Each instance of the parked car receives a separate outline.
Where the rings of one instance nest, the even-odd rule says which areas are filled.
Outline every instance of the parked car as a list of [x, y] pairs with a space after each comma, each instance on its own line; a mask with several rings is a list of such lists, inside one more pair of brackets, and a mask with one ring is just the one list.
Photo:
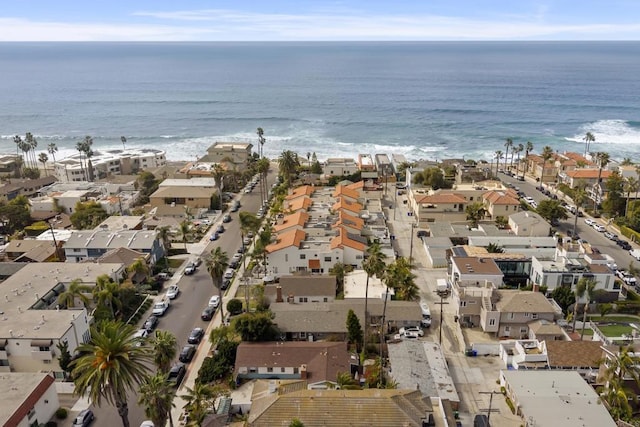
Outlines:
[[187, 275], [191, 275], [195, 273], [197, 268], [196, 267], [193, 263], [189, 263], [185, 268], [184, 270], [184, 274]]
[[605, 232], [606, 230], [606, 228], [602, 225], [598, 224], [594, 224], [593, 227], [596, 231], [601, 232]]
[[404, 327], [400, 328], [399, 333], [400, 335], [415, 334], [416, 334], [421, 337], [425, 335], [422, 329], [416, 326], [412, 327]]
[[613, 241], [618, 241], [619, 239], [618, 235], [617, 235], [614, 233], [609, 232], [605, 232], [604, 235], [607, 238]]
[[584, 221], [587, 225], [592, 226], [597, 223], [592, 219], [590, 218], [585, 218]]
[[224, 290], [228, 289], [229, 285], [230, 287], [231, 280], [229, 279], [223, 279], [221, 286], [221, 289]]
[[147, 330], [148, 333], [151, 333], [157, 326], [159, 322], [159, 320], [156, 316], [152, 315], [144, 322], [143, 328]]
[[209, 238], [210, 241], [214, 241], [218, 239], [219, 238], [219, 234], [216, 232], [215, 232], [211, 234]]
[[223, 278], [226, 279], [232, 279], [235, 272], [234, 269], [230, 268], [228, 268], [225, 272]]
[[637, 279], [627, 271], [623, 269], [616, 271], [616, 275], [621, 279], [628, 285], [633, 286], [635, 286], [637, 282]]
[[220, 297], [217, 295], [215, 295], [211, 297], [209, 301], [209, 306], [216, 308], [219, 306], [220, 302]]
[[219, 234], [221, 234], [225, 232], [225, 229], [223, 225], [222, 224], [217, 227], [216, 232]]
[[167, 382], [172, 386], [177, 388], [180, 384], [184, 378], [186, 374], [186, 370], [185, 365], [181, 363], [177, 363], [172, 366], [167, 377]]
[[151, 313], [155, 316], [163, 316], [168, 308], [170, 304], [170, 300], [166, 298], [156, 303], [155, 304]]
[[216, 308], [211, 306], [207, 306], [202, 312], [201, 315], [201, 319], [205, 321], [210, 321], [212, 318], [216, 310]]
[[189, 344], [199, 344], [201, 341], [204, 335], [204, 329], [202, 328], [194, 328], [191, 332], [187, 340]]
[[166, 297], [170, 299], [174, 299], [178, 296], [180, 292], [180, 287], [179, 289], [178, 285], [171, 285], [168, 289], [166, 293]]
[[243, 244], [245, 247], [250, 245], [251, 243], [251, 238], [247, 237], [246, 236], [243, 240]]
[[191, 362], [196, 352], [196, 347], [193, 345], [188, 345], [183, 347], [179, 355], [179, 361], [184, 363], [188, 363]]
[[136, 345], [137, 346], [139, 347], [143, 345], [144, 339], [148, 336], [149, 332], [145, 329], [139, 329], [133, 334], [133, 338], [137, 340]]
[[231, 222], [232, 219], [230, 215], [229, 214], [225, 214], [223, 217], [223, 222], [226, 223]]
[[91, 409], [85, 409], [80, 412], [76, 417], [73, 422], [72, 427], [86, 427], [90, 425], [93, 421], [95, 417]]
[[236, 260], [232, 259], [229, 263], [228, 267], [232, 269], [237, 269], [239, 265], [239, 262]]
[[418, 238], [427, 237], [428, 237], [429, 233], [425, 230], [418, 230], [416, 235], [417, 235]]
[[628, 241], [622, 240], [621, 241], [620, 239], [616, 242], [618, 246], [625, 250], [631, 250], [632, 248], [632, 247]]
[[640, 261], [640, 249], [630, 249], [629, 252], [629, 254], [637, 260]]

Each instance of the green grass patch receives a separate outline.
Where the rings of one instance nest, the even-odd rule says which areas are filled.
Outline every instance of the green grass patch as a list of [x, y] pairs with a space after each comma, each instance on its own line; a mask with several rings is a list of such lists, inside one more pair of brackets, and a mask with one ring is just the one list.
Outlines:
[[[584, 334], [586, 336], [592, 336], [594, 333], [592, 329], [586, 328], [585, 327]], [[578, 333], [582, 334], [582, 330], [577, 328], [576, 331]]]
[[640, 322], [640, 316], [624, 315], [618, 315], [620, 316], [612, 315], [614, 316], [608, 315], [604, 317], [597, 316], [589, 316], [589, 319], [595, 323], [600, 322], [631, 322], [633, 323]]
[[598, 325], [598, 329], [607, 337], [619, 337], [626, 334], [631, 334], [633, 327], [626, 325]]
[[182, 259], [168, 259], [168, 263], [170, 268], [178, 269], [186, 260]]

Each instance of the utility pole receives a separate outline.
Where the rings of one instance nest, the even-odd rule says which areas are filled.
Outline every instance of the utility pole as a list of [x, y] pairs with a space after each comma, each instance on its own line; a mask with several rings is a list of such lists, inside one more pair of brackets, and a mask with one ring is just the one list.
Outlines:
[[439, 335], [439, 343], [441, 346], [442, 342], [442, 326], [444, 322], [443, 321], [443, 305], [445, 304], [449, 304], [449, 302], [442, 301], [451, 294], [450, 293], [449, 289], [445, 289], [447, 290], [442, 290], [436, 291], [437, 294], [440, 298], [440, 302], [436, 302], [435, 304], [439, 304], [440, 306], [440, 314]]
[[412, 259], [413, 247], [413, 243], [415, 224], [413, 223], [411, 223], [411, 228], [410, 245], [409, 264], [412, 265]]
[[[490, 396], [489, 409], [488, 407], [487, 414], [487, 422], [488, 420], [489, 422], [491, 413], [495, 410], [492, 409], [492, 403], [493, 395], [496, 394], [502, 394], [502, 393], [495, 391], [490, 391], [488, 392], [479, 392], [479, 394], [489, 394]], [[498, 411], [497, 409], [494, 411]]]

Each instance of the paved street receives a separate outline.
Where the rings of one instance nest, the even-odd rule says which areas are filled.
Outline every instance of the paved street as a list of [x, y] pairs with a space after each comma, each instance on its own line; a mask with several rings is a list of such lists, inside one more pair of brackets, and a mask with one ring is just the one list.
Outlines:
[[[160, 320], [158, 329], [168, 330], [176, 336], [179, 346], [178, 351], [185, 345], [190, 331], [195, 327], [212, 328], [220, 325], [221, 321], [219, 309], [211, 322], [205, 322], [200, 319], [201, 312], [207, 305], [209, 298], [217, 293], [203, 262], [194, 275], [184, 276], [182, 273], [183, 265], [170, 280], [164, 284], [165, 289], [172, 284], [177, 283], [181, 290], [180, 295], [172, 301], [169, 310]], [[219, 245], [231, 257], [241, 245], [241, 239], [240, 226], [237, 213], [231, 213], [232, 222], [224, 224], [226, 230], [216, 242], [210, 242], [207, 234], [201, 242], [187, 245], [190, 255], [183, 258], [188, 259], [199, 255], [203, 257]], [[178, 396], [183, 394], [185, 385], [192, 387], [200, 365], [210, 350], [210, 345], [206, 337], [199, 346], [198, 351], [192, 362], [188, 366], [188, 372], [178, 392]], [[110, 427], [119, 423], [117, 411], [115, 407], [103, 404], [101, 408], [94, 408], [96, 419], [93, 425], [97, 427]], [[249, 194], [240, 193], [236, 198], [241, 201], [242, 206], [239, 211], [257, 212], [260, 205], [260, 192], [258, 186]], [[137, 405], [137, 396], [129, 395], [129, 418], [132, 426], [138, 426], [145, 418], [143, 409]], [[175, 420], [180, 412], [184, 403], [178, 397], [176, 401]], [[227, 295], [235, 295], [235, 291], [238, 285], [237, 280], [227, 291]], [[214, 230], [217, 225], [222, 223], [221, 216], [216, 218], [210, 230]], [[272, 172], [269, 176], [269, 183], [273, 182], [276, 176]], [[141, 319], [141, 323], [150, 315], [150, 311]], [[229, 298], [223, 298], [222, 304], [226, 304]]]

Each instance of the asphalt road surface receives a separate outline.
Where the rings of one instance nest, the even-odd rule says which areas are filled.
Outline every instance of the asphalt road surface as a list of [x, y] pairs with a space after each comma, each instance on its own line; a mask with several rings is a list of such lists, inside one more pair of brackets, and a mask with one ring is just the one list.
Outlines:
[[[585, 214], [585, 217], [579, 217], [577, 221], [577, 233], [579, 237], [600, 250], [602, 254], [607, 254], [614, 258], [619, 269], [627, 268], [634, 259], [628, 252], [617, 245], [614, 241], [607, 239], [604, 235], [585, 223], [583, 220], [589, 217]], [[511, 183], [539, 203], [541, 200], [548, 199], [543, 193], [536, 189], [536, 184], [529, 181], [518, 181], [514, 178], [504, 174], [500, 173], [500, 179], [506, 183]], [[560, 220], [560, 225], [556, 229], [566, 235], [568, 231], [573, 231], [575, 216], [569, 213], [567, 220]], [[621, 239], [628, 240], [618, 233], [602, 219], [596, 219], [597, 223], [604, 225], [608, 231], [619, 235]], [[569, 198], [566, 199], [567, 203], [572, 204]], [[549, 189], [553, 195], [553, 189]]]
[[[196, 327], [206, 328], [209, 323], [201, 320], [200, 315], [202, 311], [207, 305], [210, 297], [218, 293], [203, 263], [193, 275], [183, 276], [179, 279], [178, 284], [181, 290], [180, 295], [172, 301], [170, 307], [160, 321], [157, 328], [167, 330], [176, 336], [179, 348], [178, 353], [183, 346], [187, 344], [187, 339], [192, 329]], [[224, 224], [225, 232], [220, 235], [219, 239], [208, 244], [203, 256], [219, 246], [229, 254], [229, 259], [241, 245], [240, 226], [237, 213], [243, 211], [257, 212], [261, 204], [260, 187], [256, 186], [252, 193], [246, 194], [242, 192], [236, 197], [241, 196], [241, 207], [239, 212], [231, 213], [232, 221]], [[103, 404], [101, 408], [94, 408], [96, 419], [93, 426], [98, 427], [111, 427], [121, 423], [115, 406]], [[145, 420], [144, 409], [137, 404], [137, 397], [131, 393], [128, 398], [129, 408], [129, 419], [132, 427], [138, 426]], [[222, 221], [222, 215], [210, 228], [209, 235]], [[151, 313], [151, 308], [148, 313], [141, 318], [141, 325]], [[197, 351], [204, 351], [205, 346], [201, 344]], [[183, 265], [175, 274], [182, 274]], [[270, 174], [269, 183], [273, 181], [274, 175]]]

